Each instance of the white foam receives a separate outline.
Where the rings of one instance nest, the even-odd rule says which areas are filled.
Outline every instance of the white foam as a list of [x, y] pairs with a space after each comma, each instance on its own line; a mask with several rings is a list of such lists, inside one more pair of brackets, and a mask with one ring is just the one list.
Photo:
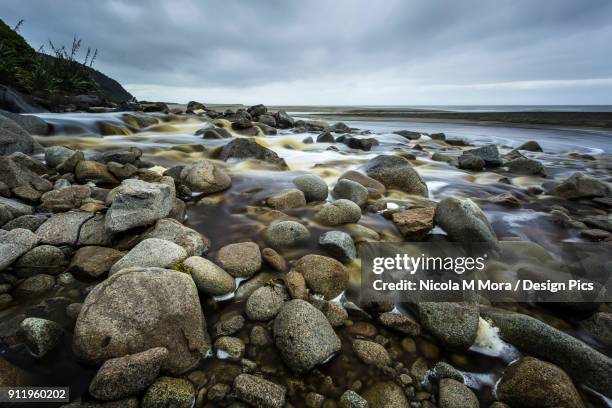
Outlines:
[[485, 373], [478, 373], [464, 372], [462, 373], [465, 385], [473, 389], [480, 389], [484, 386], [494, 387], [497, 380], [495, 374]]
[[481, 318], [479, 320], [479, 325], [476, 339], [470, 350], [487, 356], [498, 357], [507, 362], [510, 362], [519, 358], [521, 354], [516, 348], [502, 340], [499, 335], [499, 329], [493, 326], [487, 321]]

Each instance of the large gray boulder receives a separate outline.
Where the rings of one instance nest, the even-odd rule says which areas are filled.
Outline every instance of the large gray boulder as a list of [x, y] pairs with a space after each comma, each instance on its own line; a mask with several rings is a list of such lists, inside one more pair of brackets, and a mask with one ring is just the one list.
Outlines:
[[162, 369], [172, 375], [179, 375], [197, 365], [210, 348], [210, 343], [195, 284], [189, 275], [170, 270], [155, 268], [129, 268], [113, 275], [95, 287], [86, 298], [76, 323], [73, 340], [73, 351], [77, 357], [89, 363], [100, 364], [108, 359], [141, 352], [156, 347], [165, 347], [168, 351], [168, 358], [162, 363]]
[[490, 319], [499, 330], [502, 338], [526, 353], [543, 358], [561, 367], [575, 380], [587, 384], [604, 395], [612, 395], [612, 384], [609, 380], [609, 374], [612, 370], [612, 359], [589, 346], [576, 338], [532, 317], [526, 315], [493, 308], [486, 307], [481, 309], [481, 315], [485, 318]]
[[189, 187], [192, 191], [210, 194], [225, 190], [231, 186], [231, 178], [219, 167], [209, 160], [200, 160], [200, 161], [187, 165], [181, 170], [180, 177], [180, 181]]
[[450, 240], [462, 243], [480, 243], [497, 244], [497, 238], [493, 229], [486, 216], [478, 206], [478, 205], [468, 198], [448, 197], [438, 203], [435, 211], [434, 222], [446, 232]]
[[341, 349], [341, 341], [323, 313], [306, 301], [296, 299], [285, 303], [274, 320], [274, 337], [276, 346], [280, 353], [283, 360], [290, 368], [299, 373], [306, 372], [325, 361]]
[[152, 227], [143, 234], [142, 239], [155, 238], [163, 239], [174, 243], [183, 247], [187, 252], [189, 256], [199, 256], [208, 250], [209, 243], [207, 239], [203, 237], [200, 233], [190, 228], [186, 227], [176, 220], [169, 218], [164, 218], [157, 221], [153, 227]]
[[149, 267], [172, 268], [178, 263], [186, 259], [188, 255], [186, 250], [182, 247], [172, 242], [156, 238], [149, 238], [142, 241], [133, 248], [110, 268], [109, 274], [111, 275], [123, 269], [133, 267]]
[[8, 222], [14, 219], [22, 216], [29, 215], [33, 214], [33, 208], [30, 206], [22, 203], [18, 201], [0, 196], [0, 226], [2, 226]]
[[75, 211], [71, 212], [60, 213], [53, 216], [46, 221], [37, 229], [36, 234], [40, 239], [41, 243], [46, 244], [59, 246], [60, 245], [70, 245], [75, 246], [79, 240], [79, 237], [82, 232], [82, 227], [85, 222], [94, 217], [94, 215], [87, 212]]
[[25, 115], [9, 112], [5, 110], [0, 109], [0, 115], [15, 122], [16, 123], [27, 132], [34, 135], [47, 135], [49, 132], [49, 125], [42, 119], [36, 116], [32, 115]]
[[42, 146], [24, 129], [15, 122], [7, 117], [0, 115], [0, 155], [8, 155], [15, 152], [22, 152], [28, 154], [34, 154], [42, 151]]
[[174, 200], [174, 191], [169, 185], [161, 183], [151, 183], [135, 179], [126, 179], [121, 184], [110, 192], [107, 200], [111, 202], [110, 207], [106, 215], [105, 224], [106, 229], [113, 232], [118, 232], [125, 231], [138, 226], [144, 226], [152, 224], [156, 221], [167, 216], [170, 212], [172, 208]]
[[45, 161], [48, 166], [52, 168], [55, 168], [64, 162], [71, 157], [75, 152], [75, 150], [59, 145], [54, 145], [56, 146], [51, 146], [45, 149]]
[[53, 184], [49, 181], [40, 177], [39, 175], [27, 167], [24, 162], [12, 159], [15, 156], [0, 156], [0, 182], [4, 183], [8, 188], [12, 190], [18, 187], [30, 187], [40, 192], [45, 192], [50, 190], [53, 188]]
[[367, 175], [383, 184], [388, 189], [397, 189], [412, 194], [424, 196], [428, 195], [427, 185], [412, 166], [409, 161], [399, 156], [387, 155], [380, 155], [366, 163], [364, 169]]
[[25, 229], [18, 228], [7, 232], [3, 230], [0, 236], [0, 272], [10, 265], [21, 256], [33, 248], [39, 242], [39, 238], [35, 234], [30, 231]]
[[473, 149], [467, 150], [462, 153], [465, 155], [469, 155], [481, 158], [485, 162], [486, 166], [493, 167], [501, 166], [503, 162], [500, 156], [498, 149], [496, 145], [490, 144]]

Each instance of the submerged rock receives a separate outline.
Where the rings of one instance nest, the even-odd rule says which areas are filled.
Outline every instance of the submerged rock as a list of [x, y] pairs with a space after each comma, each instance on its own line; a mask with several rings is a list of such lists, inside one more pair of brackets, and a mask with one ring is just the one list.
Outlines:
[[323, 256], [310, 254], [301, 258], [294, 264], [294, 270], [302, 274], [309, 289], [327, 299], [333, 299], [339, 295], [345, 289], [348, 282], [348, 273], [342, 264], [335, 259]]
[[506, 368], [496, 388], [496, 394], [498, 399], [512, 406], [519, 406], [527, 408], [554, 407], [581, 408], [585, 406], [582, 401], [579, 394], [571, 380], [563, 370], [552, 364], [530, 357], [523, 357]]
[[388, 189], [396, 189], [401, 190], [409, 194], [428, 196], [428, 191], [427, 186], [420, 176], [412, 166], [409, 161], [399, 156], [385, 155], [381, 155], [369, 161], [366, 165], [364, 169], [367, 175], [383, 184]]
[[497, 238], [495, 233], [486, 216], [475, 202], [467, 198], [447, 197], [438, 203], [435, 212], [434, 220], [436, 225], [440, 226], [447, 234], [452, 241], [464, 243], [486, 243], [497, 244]]
[[21, 329], [24, 333], [28, 347], [34, 357], [41, 358], [58, 345], [63, 334], [63, 330], [60, 325], [53, 321], [40, 318], [30, 317], [23, 320], [20, 325]]
[[329, 231], [319, 236], [319, 245], [325, 249], [330, 255], [342, 262], [349, 262], [357, 257], [357, 252], [353, 240], [349, 234], [341, 231]]
[[308, 371], [317, 365], [322, 363], [341, 349], [341, 341], [330, 324], [321, 311], [305, 301], [296, 299], [285, 303], [274, 322], [274, 340], [284, 362], [295, 372], [300, 373]]
[[149, 183], [144, 181], [133, 179], [128, 179], [123, 181], [121, 185], [110, 192], [107, 200], [111, 203], [105, 219], [105, 226], [107, 230], [114, 232], [120, 232], [128, 230], [135, 227], [149, 225], [166, 216], [170, 213], [173, 205], [173, 189], [168, 185], [161, 183]]
[[203, 160], [187, 165], [180, 172], [180, 181], [193, 191], [208, 194], [210, 194], [225, 190], [231, 186], [231, 179], [224, 171], [209, 160]]
[[390, 381], [388, 382], [377, 382], [368, 388], [363, 395], [364, 399], [366, 399], [370, 408], [407, 408], [410, 406], [403, 389], [398, 385]]
[[210, 347], [196, 286], [190, 276], [175, 271], [157, 268], [130, 268], [111, 276], [96, 286], [89, 294], [85, 300], [74, 329], [73, 350], [77, 357], [87, 362], [99, 364], [108, 359], [141, 352], [156, 347], [164, 347], [168, 349], [168, 357], [162, 365], [162, 369], [171, 374], [178, 375], [194, 367], [206, 353]]
[[381, 345], [373, 341], [359, 340], [354, 340], [352, 346], [353, 350], [360, 360], [367, 365], [373, 365], [379, 367], [384, 367], [391, 364], [391, 359], [386, 349]]

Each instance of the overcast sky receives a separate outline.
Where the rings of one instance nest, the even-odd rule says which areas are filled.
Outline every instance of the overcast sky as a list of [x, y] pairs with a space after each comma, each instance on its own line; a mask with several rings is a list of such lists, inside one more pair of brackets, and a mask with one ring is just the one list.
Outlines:
[[100, 49], [94, 67], [117, 80], [139, 99], [185, 102], [192, 99], [207, 102], [349, 105], [486, 104], [612, 104], [612, 1], [454, 0], [327, 0], [225, 1], [167, 0], [138, 1], [128, 0], [1, 0], [0, 17], [12, 26], [20, 19], [26, 20], [20, 31], [35, 49], [50, 39], [57, 43], [69, 44], [76, 33], [84, 44]]

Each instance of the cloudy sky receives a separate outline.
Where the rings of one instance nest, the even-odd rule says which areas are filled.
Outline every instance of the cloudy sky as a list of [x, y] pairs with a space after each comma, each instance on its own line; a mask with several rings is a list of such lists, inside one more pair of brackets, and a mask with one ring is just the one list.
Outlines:
[[221, 1], [173, 0], [134, 1], [130, 0], [2, 0], [0, 16], [9, 26], [24, 18], [21, 32], [35, 48], [50, 40], [68, 45], [76, 33], [85, 44], [99, 49], [99, 56], [94, 67], [119, 81], [139, 99], [185, 102], [192, 99], [219, 103], [228, 102], [277, 104], [376, 105], [514, 104], [612, 104], [612, 2], [607, 0], [566, 0], [544, 1], [522, 0], [295, 0], [225, 0]]

